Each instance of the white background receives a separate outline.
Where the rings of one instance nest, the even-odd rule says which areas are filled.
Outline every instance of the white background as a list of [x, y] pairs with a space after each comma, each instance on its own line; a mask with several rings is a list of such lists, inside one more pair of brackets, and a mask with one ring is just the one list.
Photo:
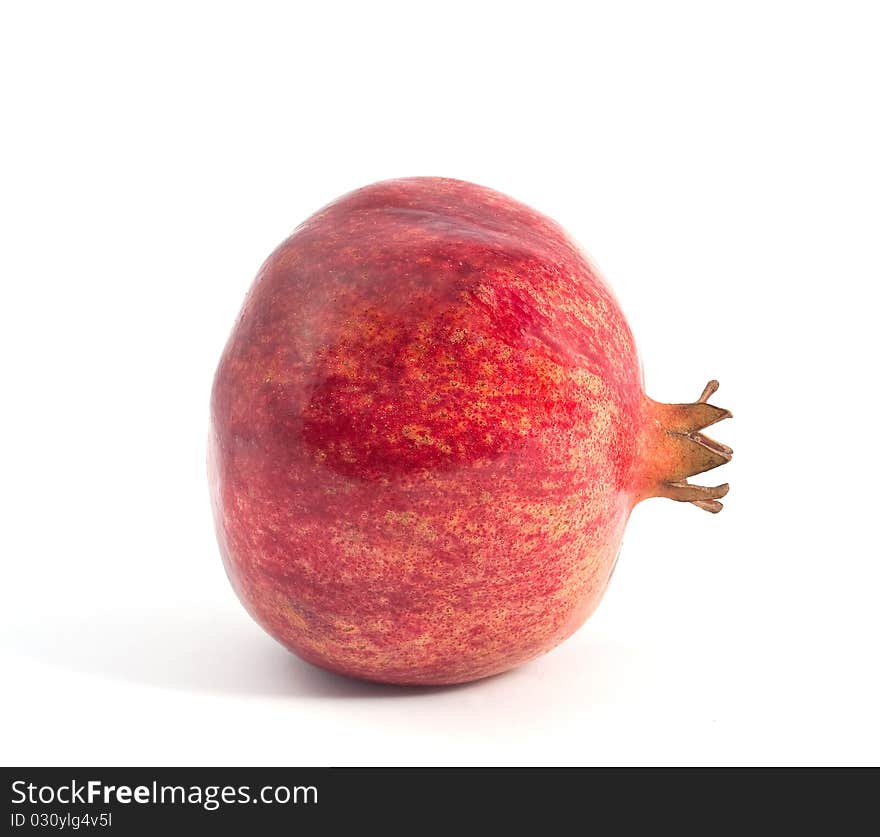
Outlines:
[[[877, 545], [876, 379], [880, 209], [877, 18], [874, 3], [552, 3], [5, 4], [0, 23], [0, 266], [2, 659], [0, 759], [9, 764], [728, 764], [880, 762], [880, 552]], [[635, 509], [613, 583], [597, 615], [564, 646], [514, 673], [460, 688], [419, 692], [361, 684], [312, 669], [274, 644], [242, 611], [222, 572], [209, 510], [204, 462], [210, 378], [245, 291], [263, 258], [305, 217], [341, 193], [382, 178], [417, 174], [450, 175], [496, 187], [557, 218], [584, 244], [615, 288], [640, 345], [649, 395], [666, 401], [692, 400], [711, 376], [723, 382], [715, 400], [736, 415], [713, 432], [737, 451], [720, 476], [733, 486], [720, 516], [656, 499]]]

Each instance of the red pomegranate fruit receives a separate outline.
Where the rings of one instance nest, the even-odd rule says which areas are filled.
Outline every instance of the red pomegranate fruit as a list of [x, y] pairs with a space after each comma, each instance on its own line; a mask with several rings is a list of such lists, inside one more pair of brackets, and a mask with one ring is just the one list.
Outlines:
[[398, 684], [453, 684], [500, 673], [549, 650], [573, 633], [596, 607], [611, 576], [628, 515], [646, 497], [663, 496], [715, 512], [728, 488], [691, 485], [687, 478], [726, 462], [732, 451], [698, 432], [731, 414], [706, 402], [718, 385], [713, 380], [694, 404], [661, 404], [645, 396], [635, 342], [615, 298], [597, 271], [555, 222], [496, 191], [448, 178], [412, 178], [382, 182], [350, 193], [310, 217], [267, 259], [250, 290], [218, 367], [212, 392], [209, 464], [214, 514], [225, 568], [247, 611], [274, 637], [308, 662], [359, 678]]

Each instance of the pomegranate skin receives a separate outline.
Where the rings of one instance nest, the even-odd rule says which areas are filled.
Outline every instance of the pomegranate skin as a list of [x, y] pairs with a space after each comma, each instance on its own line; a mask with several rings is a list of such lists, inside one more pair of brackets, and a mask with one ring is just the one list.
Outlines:
[[247, 610], [272, 636], [310, 663], [356, 677], [398, 684], [452, 684], [500, 673], [553, 648], [581, 625], [597, 605], [608, 583], [631, 507], [647, 493], [640, 481], [645, 407], [636, 344], [614, 297], [595, 269], [555, 222], [500, 193], [472, 184], [436, 177], [381, 182], [346, 195], [306, 220], [266, 261], [251, 288], [219, 364], [212, 392], [209, 468], [216, 527], [227, 574]]

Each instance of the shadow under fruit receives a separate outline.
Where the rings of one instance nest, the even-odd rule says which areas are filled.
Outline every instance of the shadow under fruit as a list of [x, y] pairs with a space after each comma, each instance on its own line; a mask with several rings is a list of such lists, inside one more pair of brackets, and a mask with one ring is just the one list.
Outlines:
[[614, 297], [596, 270], [554, 221], [501, 194], [463, 181], [414, 177], [379, 183], [343, 196], [305, 221], [264, 263], [245, 301], [216, 373], [212, 394], [209, 468], [216, 527], [227, 573], [246, 608], [271, 635], [311, 663], [356, 677], [399, 684], [450, 684], [500, 673], [552, 648], [576, 630], [596, 607], [609, 581], [630, 510], [645, 497], [663, 496], [715, 512], [728, 488], [691, 485], [687, 478], [730, 460], [731, 450], [699, 432], [731, 414], [707, 402], [718, 383], [710, 382], [697, 402], [678, 405], [661, 404], [645, 396], [634, 339]]

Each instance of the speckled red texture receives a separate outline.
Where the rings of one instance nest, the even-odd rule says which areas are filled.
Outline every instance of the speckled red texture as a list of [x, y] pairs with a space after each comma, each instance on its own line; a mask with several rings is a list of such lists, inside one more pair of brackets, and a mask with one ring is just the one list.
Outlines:
[[626, 519], [635, 500], [641, 377], [634, 341], [615, 299], [596, 271], [556, 223], [497, 192], [451, 179], [416, 178], [384, 182], [351, 193], [314, 215], [274, 252], [259, 272], [222, 357], [213, 388], [210, 463], [215, 517], [227, 572], [247, 609], [268, 632], [309, 662], [358, 677], [394, 683], [433, 684], [461, 682], [504, 671], [552, 648], [579, 627], [598, 603], [610, 577]]

